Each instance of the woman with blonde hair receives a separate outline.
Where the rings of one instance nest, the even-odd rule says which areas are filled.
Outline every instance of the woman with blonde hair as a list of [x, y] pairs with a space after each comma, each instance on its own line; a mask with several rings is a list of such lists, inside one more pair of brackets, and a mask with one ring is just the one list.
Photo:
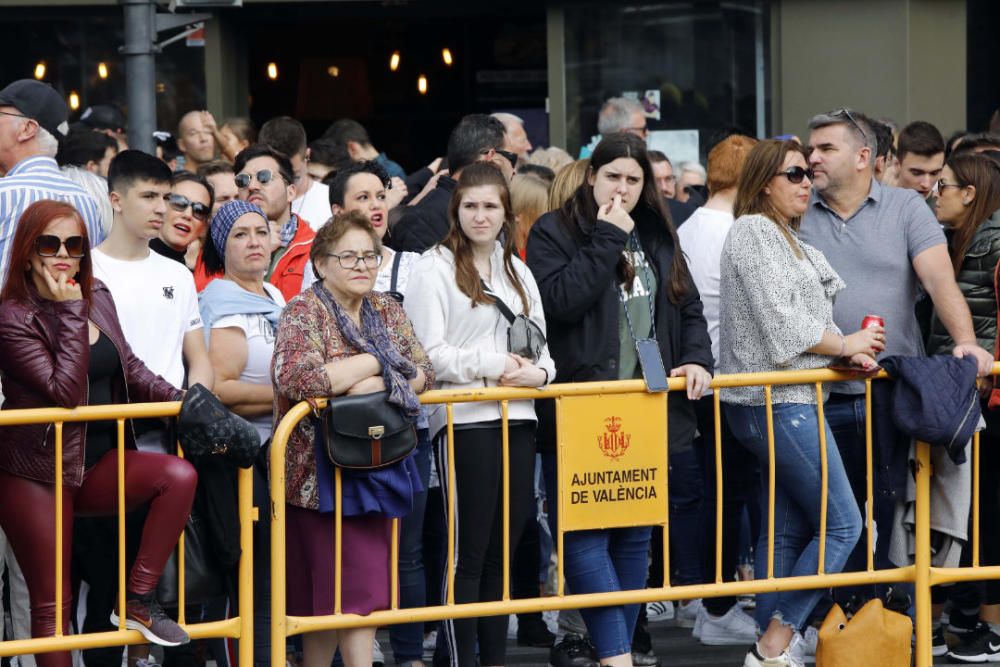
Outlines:
[[590, 165], [590, 159], [580, 159], [564, 166], [557, 171], [556, 177], [549, 191], [548, 210], [553, 211], [562, 207], [576, 192], [583, 183], [587, 174], [587, 170]]
[[510, 188], [511, 202], [514, 218], [514, 233], [515, 247], [522, 260], [525, 258], [527, 237], [531, 227], [538, 218], [548, 211], [549, 183], [543, 178], [535, 174], [524, 174], [518, 173], [512, 179]]

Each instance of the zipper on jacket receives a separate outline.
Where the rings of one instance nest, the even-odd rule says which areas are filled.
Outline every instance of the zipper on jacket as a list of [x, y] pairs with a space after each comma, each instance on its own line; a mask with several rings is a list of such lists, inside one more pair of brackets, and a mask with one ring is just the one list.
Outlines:
[[979, 399], [978, 390], [973, 389], [972, 394], [972, 399], [948, 445], [949, 451], [969, 417], [976, 404]]

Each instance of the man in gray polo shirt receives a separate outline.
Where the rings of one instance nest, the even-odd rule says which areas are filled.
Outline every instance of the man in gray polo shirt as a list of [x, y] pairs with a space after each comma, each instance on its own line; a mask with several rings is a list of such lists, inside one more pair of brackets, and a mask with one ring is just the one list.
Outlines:
[[[885, 321], [887, 355], [925, 355], [914, 308], [921, 285], [931, 299], [938, 316], [956, 342], [955, 356], [974, 355], [983, 376], [990, 371], [994, 357], [977, 344], [968, 307], [956, 283], [943, 232], [930, 209], [916, 191], [880, 185], [872, 176], [876, 139], [872, 126], [862, 114], [845, 109], [813, 117], [809, 124], [810, 165], [815, 172], [813, 194], [801, 224], [800, 239], [822, 251], [848, 287], [838, 294], [833, 310], [836, 323], [845, 332], [856, 331], [867, 314], [880, 315]], [[834, 384], [825, 412], [862, 510], [865, 494], [865, 406], [863, 381]], [[874, 508], [875, 523], [888, 527], [892, 516], [892, 498], [876, 493]], [[861, 540], [845, 571], [864, 568], [865, 540]], [[878, 532], [887, 541], [890, 532], [886, 527]]]

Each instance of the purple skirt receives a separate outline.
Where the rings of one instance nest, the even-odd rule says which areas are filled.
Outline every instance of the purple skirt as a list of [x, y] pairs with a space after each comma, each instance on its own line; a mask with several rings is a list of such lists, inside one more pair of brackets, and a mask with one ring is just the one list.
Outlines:
[[[334, 554], [335, 542], [334, 515], [288, 505], [286, 509], [286, 560], [287, 614], [295, 616], [324, 616], [334, 614], [335, 566]], [[342, 518], [342, 612], [363, 615], [390, 608], [390, 579], [391, 519], [378, 513]]]

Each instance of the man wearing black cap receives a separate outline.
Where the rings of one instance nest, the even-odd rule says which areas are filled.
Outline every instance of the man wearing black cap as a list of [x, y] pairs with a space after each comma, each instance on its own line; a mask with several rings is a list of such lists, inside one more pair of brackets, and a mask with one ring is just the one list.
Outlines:
[[118, 144], [118, 152], [129, 148], [127, 141], [125, 116], [118, 107], [111, 105], [94, 105], [87, 108], [80, 117], [80, 122], [93, 130], [112, 137]]
[[80, 213], [87, 227], [90, 243], [96, 246], [104, 237], [98, 202], [81, 187], [62, 175], [54, 158], [58, 149], [58, 142], [68, 135], [68, 108], [61, 96], [50, 85], [31, 79], [14, 81], [0, 91], [0, 170], [7, 175], [0, 181], [0, 285], [5, 282], [14, 230], [24, 210], [34, 202], [44, 199], [63, 201], [72, 204]]

